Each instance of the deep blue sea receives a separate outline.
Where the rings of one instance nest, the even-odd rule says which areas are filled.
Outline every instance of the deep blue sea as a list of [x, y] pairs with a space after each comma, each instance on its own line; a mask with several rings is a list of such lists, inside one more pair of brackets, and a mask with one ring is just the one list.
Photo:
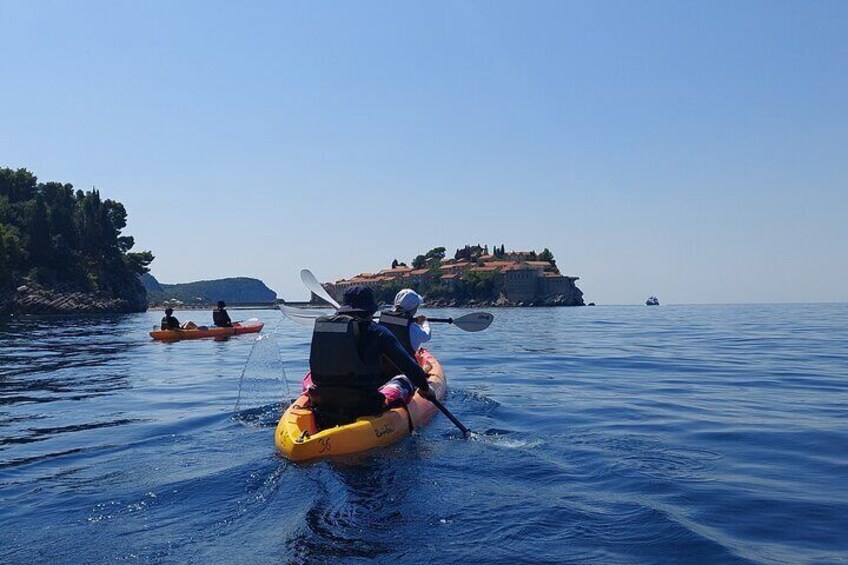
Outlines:
[[[475, 434], [466, 441], [443, 415], [399, 444], [354, 457], [301, 465], [290, 463], [275, 454], [274, 427], [287, 398], [296, 395], [307, 362], [310, 331], [270, 311], [230, 312], [264, 319], [264, 332], [220, 341], [153, 342], [146, 334], [162, 313], [74, 318], [19, 317], [0, 324], [0, 563], [532, 563], [848, 563], [848, 304], [492, 309], [496, 320], [488, 330], [474, 334], [435, 324], [430, 348], [446, 367], [450, 391], [446, 404]], [[209, 323], [209, 312], [176, 313], [179, 318]], [[438, 316], [465, 312], [432, 310]]]

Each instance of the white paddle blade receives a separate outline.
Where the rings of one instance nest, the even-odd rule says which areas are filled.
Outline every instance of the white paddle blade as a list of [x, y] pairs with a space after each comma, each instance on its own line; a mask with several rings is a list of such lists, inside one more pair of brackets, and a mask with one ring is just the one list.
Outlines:
[[482, 312], [468, 314], [453, 320], [453, 324], [462, 329], [469, 332], [474, 332], [483, 331], [491, 325], [494, 317], [491, 313]]
[[340, 304], [334, 299], [329, 294], [323, 287], [314, 275], [307, 269], [303, 269], [300, 274], [302, 281], [309, 290], [314, 294], [327, 302], [337, 309], [340, 307]]
[[314, 312], [280, 304], [279, 307], [282, 313], [288, 318], [298, 324], [308, 326], [314, 325], [315, 319], [324, 314], [321, 312]]

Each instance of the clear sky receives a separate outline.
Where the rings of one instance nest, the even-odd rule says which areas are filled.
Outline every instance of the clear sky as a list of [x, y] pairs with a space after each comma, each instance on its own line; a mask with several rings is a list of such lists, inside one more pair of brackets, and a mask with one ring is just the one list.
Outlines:
[[44, 180], [62, 180], [125, 203], [138, 248], [154, 251], [153, 274], [164, 283], [233, 276], [258, 276], [286, 299], [306, 298], [297, 273], [306, 266], [325, 280], [385, 267], [443, 244], [450, 252], [466, 243], [505, 244], [508, 249], [551, 248], [564, 274], [579, 276], [586, 300], [604, 304], [637, 304], [653, 293], [664, 303], [847, 301], [848, 293], [848, 1], [640, 2], [327, 2], [3, 1], [0, 5], [0, 166], [26, 167]]

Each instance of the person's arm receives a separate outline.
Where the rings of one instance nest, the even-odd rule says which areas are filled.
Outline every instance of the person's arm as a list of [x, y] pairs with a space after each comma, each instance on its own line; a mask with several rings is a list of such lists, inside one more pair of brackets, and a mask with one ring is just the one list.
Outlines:
[[422, 315], [418, 319], [424, 318], [423, 324], [420, 322], [412, 323], [409, 327], [410, 342], [413, 350], [417, 350], [422, 344], [430, 340], [431, 334], [430, 325]]
[[382, 351], [395, 366], [398, 370], [410, 379], [415, 386], [423, 390], [429, 390], [429, 385], [425, 371], [421, 368], [415, 360], [404, 348], [393, 334], [388, 330], [383, 329], [380, 333], [380, 338], [383, 342]]

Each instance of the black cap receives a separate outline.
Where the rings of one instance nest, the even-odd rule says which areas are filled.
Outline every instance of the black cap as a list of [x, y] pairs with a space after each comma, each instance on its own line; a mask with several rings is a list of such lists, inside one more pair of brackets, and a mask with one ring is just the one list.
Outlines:
[[377, 311], [378, 307], [372, 290], [368, 287], [361, 285], [356, 285], [346, 289], [343, 296], [342, 305], [338, 310], [339, 313], [359, 313], [372, 314]]
[[222, 299], [220, 302], [219, 300], [217, 304], [219, 308], [224, 308], [226, 305], [224, 301]]

